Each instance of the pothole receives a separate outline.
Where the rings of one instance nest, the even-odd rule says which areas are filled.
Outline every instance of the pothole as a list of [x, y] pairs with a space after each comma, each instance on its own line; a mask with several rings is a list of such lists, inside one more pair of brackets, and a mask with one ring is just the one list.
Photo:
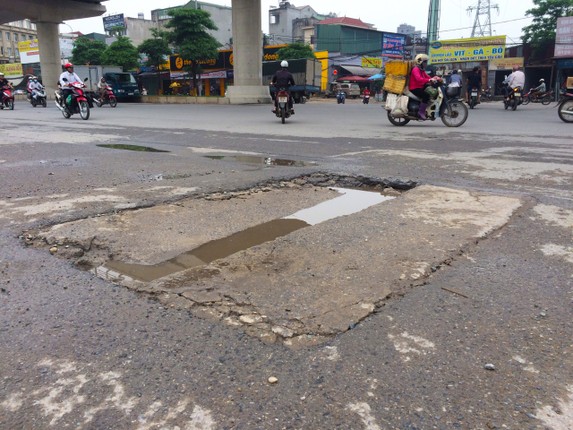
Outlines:
[[106, 280], [139, 291], [152, 294], [168, 307], [189, 308], [194, 314], [239, 326], [248, 333], [269, 342], [282, 342], [289, 345], [313, 344], [353, 328], [383, 305], [388, 296], [422, 284], [433, 271], [461, 253], [466, 245], [502, 226], [520, 204], [520, 200], [429, 186], [418, 187], [402, 194], [395, 188], [412, 188], [415, 183], [317, 173], [291, 180], [268, 183], [249, 189], [203, 195], [169, 204], [94, 217], [52, 226], [48, 229], [26, 234], [28, 244], [47, 248], [56, 256], [72, 259], [79, 268], [92, 270]]
[[249, 155], [234, 155], [230, 156], [226, 155], [206, 155], [203, 157], [213, 160], [233, 161], [245, 164], [263, 167], [281, 166], [294, 167], [300, 167], [317, 166], [316, 162], [270, 157], [265, 157]]
[[112, 149], [126, 150], [142, 152], [171, 152], [166, 150], [160, 150], [155, 148], [144, 146], [128, 144], [99, 144], [95, 146]]

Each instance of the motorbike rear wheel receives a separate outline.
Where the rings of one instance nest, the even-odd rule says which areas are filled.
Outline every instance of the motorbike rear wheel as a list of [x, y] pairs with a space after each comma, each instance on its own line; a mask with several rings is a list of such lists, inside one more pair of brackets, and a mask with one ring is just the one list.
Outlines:
[[6, 107], [10, 110], [14, 110], [14, 101], [12, 100], [7, 100], [6, 105]]
[[47, 107], [47, 103], [46, 98], [42, 98], [41, 101], [41, 103], [44, 108]]
[[113, 108], [115, 108], [117, 105], [117, 99], [115, 98], [110, 98], [109, 101], [110, 106]]
[[393, 125], [398, 126], [404, 126], [410, 122], [410, 119], [408, 118], [396, 118], [391, 115], [391, 111], [388, 111], [387, 114], [389, 120]]
[[37, 104], [36, 100], [32, 98], [31, 101], [32, 106], [35, 108], [37, 105]]
[[573, 99], [566, 99], [562, 101], [558, 107], [558, 115], [561, 120], [567, 123], [573, 123]]
[[470, 110], [471, 109], [473, 109], [476, 104], [477, 100], [473, 97], [471, 97], [469, 103]]
[[446, 126], [451, 127], [458, 127], [462, 125], [466, 122], [469, 113], [467, 108], [465, 104], [459, 101], [454, 100], [447, 102], [446, 108], [441, 116], [442, 121]]
[[518, 102], [516, 98], [513, 98], [511, 101], [511, 105], [512, 111], [515, 111], [517, 108]]
[[68, 119], [72, 116], [71, 115], [70, 111], [66, 108], [65, 107], [63, 111], [62, 109], [62, 113], [64, 117], [64, 118]]
[[80, 117], [84, 120], [88, 120], [90, 116], [90, 109], [87, 101], [82, 101], [80, 102], [79, 103], [79, 111]]
[[285, 124], [286, 120], [286, 108], [280, 108], [281, 120], [282, 124]]
[[541, 104], [544, 105], [549, 105], [551, 103], [552, 99], [550, 95], [548, 94], [541, 99]]

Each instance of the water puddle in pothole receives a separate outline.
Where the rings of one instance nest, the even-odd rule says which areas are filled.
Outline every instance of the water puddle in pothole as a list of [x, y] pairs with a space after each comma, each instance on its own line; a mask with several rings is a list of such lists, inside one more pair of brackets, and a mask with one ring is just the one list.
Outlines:
[[265, 157], [245, 155], [223, 156], [225, 155], [207, 155], [203, 157], [215, 160], [230, 160], [251, 165], [270, 166], [304, 167], [317, 165], [317, 163], [298, 160], [284, 159], [269, 157]]
[[271, 241], [305, 227], [312, 226], [339, 217], [354, 214], [375, 205], [396, 197], [385, 196], [377, 192], [337, 188], [332, 188], [342, 195], [321, 203], [312, 207], [300, 210], [291, 215], [254, 226], [226, 237], [208, 242], [173, 258], [154, 265], [124, 263], [120, 261], [109, 261], [102, 266], [96, 268], [92, 271], [98, 276], [108, 280], [125, 281], [138, 281], [149, 282], [185, 270], [206, 265], [218, 259], [224, 258], [243, 250]]
[[112, 149], [128, 150], [142, 152], [170, 152], [170, 151], [155, 149], [155, 148], [137, 145], [125, 144], [98, 144], [95, 146]]

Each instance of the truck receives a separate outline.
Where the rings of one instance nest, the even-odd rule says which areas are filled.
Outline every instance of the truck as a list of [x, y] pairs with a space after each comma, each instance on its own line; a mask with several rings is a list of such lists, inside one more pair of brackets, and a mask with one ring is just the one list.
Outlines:
[[[291, 95], [295, 103], [305, 103], [309, 97], [320, 92], [320, 85], [322, 73], [322, 65], [317, 59], [296, 59], [292, 60], [288, 60], [289, 66], [289, 70], [292, 74], [296, 85], [290, 87]], [[269, 89], [273, 100], [276, 92], [276, 88], [270, 84], [273, 76], [276, 71], [280, 69], [280, 65], [281, 61], [268, 61], [263, 63], [263, 82], [269, 83]]]
[[88, 78], [86, 85], [90, 91], [97, 92], [97, 85], [101, 78], [104, 77], [113, 90], [114, 94], [119, 101], [134, 100], [138, 100], [141, 96], [137, 82], [131, 73], [123, 71], [122, 67], [117, 66], [97, 65], [74, 65], [74, 72], [82, 79]]

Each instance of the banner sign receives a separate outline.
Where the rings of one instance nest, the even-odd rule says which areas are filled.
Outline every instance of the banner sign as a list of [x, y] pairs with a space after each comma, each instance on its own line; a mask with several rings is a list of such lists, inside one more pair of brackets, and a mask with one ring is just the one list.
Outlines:
[[23, 64], [37, 63], [40, 62], [40, 56], [38, 40], [34, 39], [35, 40], [31, 40], [23, 41], [18, 43], [18, 48], [20, 55], [20, 62]]
[[362, 57], [361, 62], [361, 66], [364, 68], [373, 68], [380, 69], [383, 67], [383, 63], [382, 58], [378, 57]]
[[383, 33], [382, 40], [382, 55], [383, 57], [403, 59], [404, 53], [405, 37], [404, 35], [388, 33]]
[[493, 36], [491, 37], [467, 38], [436, 41], [430, 45], [429, 54], [429, 63], [434, 64], [464, 62], [474, 62], [485, 61], [504, 58], [505, 50], [506, 36]]
[[6, 77], [20, 77], [23, 75], [23, 71], [22, 64], [20, 63], [8, 63], [4, 64], [0, 64], [0, 72], [4, 73]]
[[125, 28], [125, 25], [124, 14], [115, 14], [117, 15], [112, 15], [104, 17], [103, 18], [103, 23], [104, 29], [105, 31], [109, 31], [115, 28]]

